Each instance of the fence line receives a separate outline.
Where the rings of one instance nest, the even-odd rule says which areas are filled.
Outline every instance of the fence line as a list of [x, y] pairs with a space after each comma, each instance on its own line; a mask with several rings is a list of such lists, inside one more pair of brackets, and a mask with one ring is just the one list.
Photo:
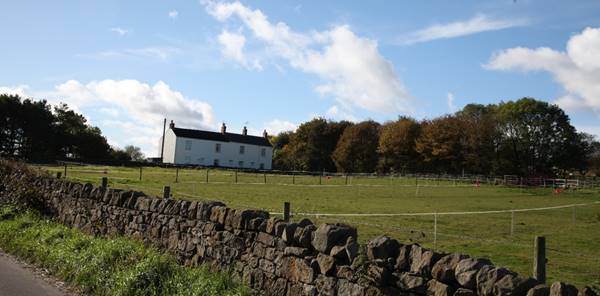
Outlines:
[[[346, 178], [346, 186], [353, 181], [347, 178], [378, 179], [393, 178], [404, 179], [417, 179], [415, 183], [419, 180], [423, 181], [446, 182], [453, 182], [477, 184], [502, 185], [516, 187], [542, 187], [546, 188], [550, 187], [567, 188], [596, 188], [600, 187], [600, 181], [587, 178], [579, 179], [571, 179], [532, 177], [525, 178], [512, 175], [497, 176], [472, 174], [460, 175], [425, 173], [387, 174], [365, 173], [346, 173], [320, 172], [298, 171], [279, 171], [275, 170], [265, 171], [249, 170], [229, 168], [221, 168], [203, 167], [179, 165], [173, 165], [169, 166], [149, 166], [168, 170], [169, 168], [178, 170], [180, 169], [197, 170], [212, 170], [233, 173], [238, 171], [243, 174], [267, 174], [270, 176], [283, 176], [292, 178], [297, 177], [319, 177]], [[106, 167], [106, 165], [99, 165], [71, 162], [61, 162], [66, 169], [68, 165], [77, 166], [102, 167]], [[69, 171], [85, 173], [107, 173], [109, 170], [80, 170], [71, 168]], [[121, 168], [130, 169], [134, 169], [140, 166], [124, 166]], [[157, 175], [163, 173], [149, 172], [143, 174]], [[181, 173], [185, 175], [194, 175], [191, 173]], [[329, 184], [324, 186], [342, 186]], [[394, 184], [398, 186], [408, 186], [406, 185]]]
[[[567, 208], [585, 206], [589, 205], [600, 204], [600, 201], [597, 201], [589, 203], [582, 203], [563, 205], [557, 206], [533, 208], [519, 209], [501, 210], [479, 211], [446, 212], [433, 212], [411, 213], [296, 213], [294, 214], [305, 216], [313, 216], [317, 217], [322, 216], [330, 216], [363, 217], [379, 217], [402, 216], [423, 216], [446, 215], [460, 215], [483, 214], [509, 213], [514, 212], [522, 212], [537, 211]], [[271, 213], [274, 214], [283, 214], [281, 213]]]

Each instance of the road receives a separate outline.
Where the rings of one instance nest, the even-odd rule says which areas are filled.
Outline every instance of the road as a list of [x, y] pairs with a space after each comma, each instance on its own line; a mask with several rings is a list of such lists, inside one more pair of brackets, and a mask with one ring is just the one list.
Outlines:
[[44, 277], [42, 273], [38, 272], [32, 267], [24, 263], [19, 261], [12, 256], [5, 253], [0, 250], [0, 296], [70, 296], [75, 294], [68, 293], [65, 289], [57, 287], [61, 283], [52, 279]]

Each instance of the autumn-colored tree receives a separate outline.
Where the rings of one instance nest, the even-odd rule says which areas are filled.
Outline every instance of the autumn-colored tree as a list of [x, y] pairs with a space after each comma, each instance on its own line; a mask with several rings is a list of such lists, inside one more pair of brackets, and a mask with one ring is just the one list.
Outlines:
[[378, 159], [377, 150], [379, 139], [379, 131], [380, 125], [373, 121], [365, 121], [347, 128], [338, 141], [337, 146], [332, 156], [338, 171], [345, 172], [372, 172], [376, 169]]
[[423, 159], [423, 164], [421, 170], [432, 172], [443, 172], [456, 173], [461, 172], [463, 165], [465, 140], [463, 122], [456, 117], [447, 115], [447, 116], [437, 118], [433, 120], [429, 120], [422, 123], [420, 135], [416, 142], [416, 150]]
[[380, 155], [378, 169], [384, 172], [397, 172], [414, 171], [420, 159], [418, 154], [415, 149], [415, 145], [420, 131], [420, 125], [416, 120], [406, 117], [402, 117], [395, 121], [387, 122], [382, 126], [377, 150]]

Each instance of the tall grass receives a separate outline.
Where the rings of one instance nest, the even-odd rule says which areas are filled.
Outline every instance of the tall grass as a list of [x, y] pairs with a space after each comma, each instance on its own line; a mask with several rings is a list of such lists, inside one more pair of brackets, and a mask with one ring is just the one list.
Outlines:
[[212, 273], [205, 267], [189, 268], [179, 265], [173, 257], [160, 253], [157, 249], [146, 247], [140, 242], [124, 238], [108, 239], [90, 236], [56, 223], [45, 220], [32, 213], [16, 214], [13, 209], [6, 207], [0, 209], [0, 246], [4, 251], [11, 253], [49, 270], [53, 274], [78, 288], [84, 293], [90, 295], [248, 295], [247, 289], [232, 282], [228, 273]]

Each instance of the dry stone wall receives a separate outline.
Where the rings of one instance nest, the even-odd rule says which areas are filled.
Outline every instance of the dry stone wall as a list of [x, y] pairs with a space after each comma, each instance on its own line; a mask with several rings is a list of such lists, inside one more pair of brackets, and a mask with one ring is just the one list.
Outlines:
[[595, 295], [590, 288], [579, 289], [564, 283], [556, 283], [548, 287], [529, 277], [517, 274], [505, 268], [494, 266], [489, 260], [474, 258], [460, 254], [447, 254], [422, 247], [416, 244], [403, 244], [384, 235], [374, 239], [361, 248], [358, 243], [356, 228], [343, 224], [329, 224], [315, 225], [308, 219], [287, 223], [265, 211], [250, 209], [233, 209], [218, 201], [192, 201], [168, 199], [147, 196], [141, 192], [104, 188], [15, 171], [1, 176], [0, 201], [14, 201], [26, 192], [31, 195], [31, 189], [39, 197], [45, 211], [64, 224], [94, 235], [109, 236], [126, 235], [171, 252], [185, 265], [207, 264], [217, 270], [226, 271], [261, 295], [458, 295]]

